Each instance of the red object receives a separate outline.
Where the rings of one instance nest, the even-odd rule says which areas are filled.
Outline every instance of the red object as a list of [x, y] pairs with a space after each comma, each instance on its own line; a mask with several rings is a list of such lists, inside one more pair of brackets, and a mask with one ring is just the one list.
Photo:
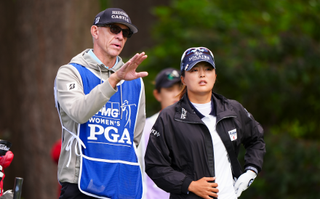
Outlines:
[[3, 168], [2, 169], [3, 176], [0, 182], [0, 196], [4, 195], [3, 194], [3, 183], [5, 176], [4, 169], [8, 167], [11, 163], [14, 157], [14, 155], [11, 151], [7, 151], [5, 155], [4, 156], [0, 156], [0, 164]]
[[61, 139], [59, 140], [55, 143], [54, 144], [51, 150], [51, 156], [53, 160], [57, 165], [58, 163], [58, 162], [61, 150]]
[[[61, 139], [59, 140], [55, 143], [54, 144], [51, 150], [51, 156], [53, 160], [57, 165], [58, 163], [58, 162], [61, 150]], [[58, 182], [58, 196], [60, 196], [61, 188], [61, 186]]]

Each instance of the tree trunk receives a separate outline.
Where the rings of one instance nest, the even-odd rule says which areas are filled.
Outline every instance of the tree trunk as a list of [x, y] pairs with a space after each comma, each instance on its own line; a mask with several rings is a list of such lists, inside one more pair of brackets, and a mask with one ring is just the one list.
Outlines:
[[92, 39], [89, 31], [95, 16], [100, 10], [99, 1], [55, 0], [30, 0], [26, 1], [20, 0], [11, 0], [7, 1], [0, 1], [0, 25], [1, 29], [0, 36], [1, 45], [0, 50], [0, 82], [2, 93], [0, 100], [0, 137], [13, 143], [11, 150], [15, 156], [11, 164], [5, 171], [4, 190], [12, 189], [15, 176], [24, 178], [22, 193], [22, 198], [34, 198], [47, 199], [57, 198], [57, 167], [51, 158], [51, 148], [54, 142], [61, 137], [61, 127], [54, 104], [53, 87], [54, 78], [59, 67], [63, 64], [69, 62], [71, 58], [82, 50], [92, 46]]
[[[69, 62], [72, 57], [86, 48], [92, 48], [92, 40], [90, 32], [90, 28], [97, 13], [102, 10], [98, 1], [64, 0], [30, 0], [26, 1], [20, 0], [2, 0], [0, 4], [0, 11], [1, 15], [0, 22], [0, 83], [2, 94], [0, 100], [0, 138], [12, 142], [11, 150], [15, 156], [10, 166], [5, 171], [4, 190], [12, 189], [15, 177], [23, 177], [22, 198], [52, 199], [57, 198], [57, 166], [51, 158], [51, 147], [61, 136], [61, 127], [56, 109], [54, 105], [53, 85], [57, 70], [62, 65]], [[167, 4], [170, 0], [158, 1], [140, 0], [134, 1], [112, 0], [109, 7], [119, 7], [125, 9], [140, 32], [129, 39], [121, 56], [128, 58], [152, 46], [153, 42], [150, 36], [150, 27], [156, 19], [151, 13], [151, 8], [156, 5]]]

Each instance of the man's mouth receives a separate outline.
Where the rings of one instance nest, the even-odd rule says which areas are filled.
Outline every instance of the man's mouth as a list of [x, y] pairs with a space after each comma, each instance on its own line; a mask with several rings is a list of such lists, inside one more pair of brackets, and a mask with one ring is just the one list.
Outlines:
[[120, 48], [121, 48], [121, 45], [117, 44], [113, 44], [115, 47]]

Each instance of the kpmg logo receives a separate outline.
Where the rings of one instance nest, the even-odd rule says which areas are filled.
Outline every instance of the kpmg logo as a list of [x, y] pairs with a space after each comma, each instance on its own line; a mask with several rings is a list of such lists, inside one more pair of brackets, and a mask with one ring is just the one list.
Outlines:
[[106, 117], [106, 118], [115, 119], [120, 119], [119, 115], [120, 113], [120, 103], [118, 102], [108, 102], [107, 104], [102, 107], [96, 115], [100, 115]]

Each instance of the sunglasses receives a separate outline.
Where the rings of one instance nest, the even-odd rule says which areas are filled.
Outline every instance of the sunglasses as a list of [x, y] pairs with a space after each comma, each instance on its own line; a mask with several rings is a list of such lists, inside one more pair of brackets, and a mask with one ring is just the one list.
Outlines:
[[213, 59], [214, 57], [214, 56], [212, 52], [207, 48], [203, 47], [196, 47], [198, 48], [193, 47], [188, 49], [182, 54], [181, 61], [185, 58], [185, 57], [193, 54], [202, 53], [210, 55]]
[[107, 25], [102, 25], [102, 27], [109, 27], [111, 32], [111, 33], [115, 34], [119, 34], [122, 30], [123, 37], [130, 38], [133, 34], [133, 32], [129, 29], [123, 29], [117, 25], [113, 24], [105, 24]]

